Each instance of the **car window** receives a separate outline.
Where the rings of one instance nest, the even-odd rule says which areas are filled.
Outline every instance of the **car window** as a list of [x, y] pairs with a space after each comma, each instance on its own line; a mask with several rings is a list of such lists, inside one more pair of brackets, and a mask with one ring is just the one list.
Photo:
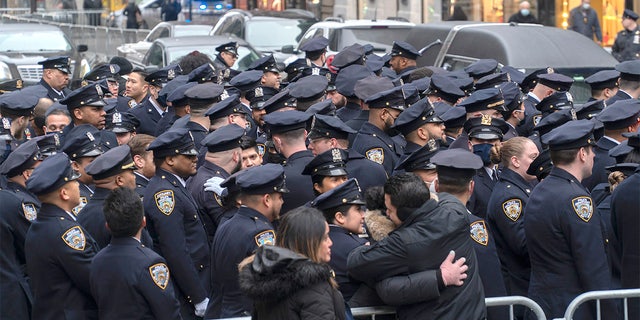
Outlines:
[[304, 22], [304, 20], [284, 19], [278, 19], [276, 20], [254, 20], [248, 21], [245, 30], [245, 40], [257, 48], [264, 47], [270, 47], [279, 49], [283, 46], [288, 45], [296, 46], [301, 35], [308, 27]]
[[242, 38], [243, 34], [243, 22], [244, 18], [238, 15], [236, 15], [230, 19], [230, 21], [225, 32], [225, 34], [230, 34], [240, 38]]
[[213, 32], [212, 30], [212, 35], [220, 35], [224, 34], [227, 29], [231, 19], [229, 16], [223, 16], [214, 27]]
[[[25, 31], [21, 32], [17, 31], [13, 31], [10, 33], [4, 33], [0, 32], [0, 52], [36, 52], [59, 51], [72, 51], [72, 46], [61, 31], [43, 31]], [[24, 40], [28, 38], [28, 42]]]
[[146, 64], [148, 65], [152, 65], [160, 67], [164, 67], [163, 59], [163, 55], [162, 48], [158, 45], [154, 44], [149, 50], [147, 54]]
[[303, 37], [300, 41], [298, 45], [298, 47], [299, 47], [303, 46], [306, 42], [315, 37], [324, 35], [323, 32], [324, 30], [321, 28], [313, 28], [315, 29], [310, 29], [305, 33]]
[[328, 33], [329, 45], [328, 45], [330, 50], [335, 52], [340, 51], [339, 47], [340, 39], [340, 29], [330, 29]]
[[169, 28], [163, 28], [162, 32], [160, 33], [159, 37], [162, 38], [170, 37], [170, 33]]
[[168, 31], [166, 27], [159, 27], [153, 29], [146, 38], [146, 41], [151, 42], [152, 42], [161, 37], [161, 33], [162, 35], [163, 31], [167, 33], [168, 33]]
[[411, 29], [410, 27], [404, 28], [390, 28], [383, 26], [374, 26], [367, 28], [344, 28], [342, 29], [340, 42], [336, 51], [342, 50], [345, 47], [357, 42], [358, 43], [368, 43], [374, 46], [374, 50], [383, 52], [384, 51], [390, 51], [394, 41], [399, 40], [404, 40]]

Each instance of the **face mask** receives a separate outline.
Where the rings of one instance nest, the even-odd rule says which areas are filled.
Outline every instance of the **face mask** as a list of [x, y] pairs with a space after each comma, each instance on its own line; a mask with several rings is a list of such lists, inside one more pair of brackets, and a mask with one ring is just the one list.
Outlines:
[[590, 8], [590, 4], [585, 3], [585, 4], [582, 5], [582, 6], [584, 10], [588, 10]]
[[425, 181], [431, 194], [437, 194], [435, 187], [436, 181], [438, 180], [437, 178], [430, 182]]
[[490, 155], [490, 151], [493, 146], [492, 144], [484, 143], [483, 144], [479, 144], [473, 145], [473, 153], [477, 155], [482, 159], [484, 166], [487, 166], [491, 164]]
[[521, 9], [520, 12], [523, 16], [528, 16], [530, 13], [529, 9]]

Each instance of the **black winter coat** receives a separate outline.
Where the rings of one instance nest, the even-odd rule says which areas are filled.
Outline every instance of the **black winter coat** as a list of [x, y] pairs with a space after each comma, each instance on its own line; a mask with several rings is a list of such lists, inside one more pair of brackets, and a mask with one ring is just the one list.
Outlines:
[[273, 246], [262, 246], [257, 250], [252, 262], [241, 266], [239, 277], [240, 288], [254, 301], [253, 319], [345, 319], [345, 306], [343, 298], [339, 291], [332, 286], [331, 281], [332, 273], [330, 267], [325, 264], [316, 263], [287, 249]]

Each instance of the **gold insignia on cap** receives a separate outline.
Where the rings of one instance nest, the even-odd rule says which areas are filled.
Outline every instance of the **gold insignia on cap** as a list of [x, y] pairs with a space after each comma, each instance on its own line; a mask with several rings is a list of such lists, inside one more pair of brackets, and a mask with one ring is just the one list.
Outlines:
[[19, 78], [16, 82], [16, 89], [22, 89], [23, 87], [23, 81], [20, 79]]
[[104, 94], [100, 85], [98, 84], [96, 84], [95, 87], [96, 90], [98, 95], [99, 95], [101, 98]]
[[150, 275], [153, 281], [157, 286], [163, 290], [166, 288], [169, 283], [170, 278], [170, 274], [169, 269], [166, 264], [162, 263], [157, 264], [153, 265], [149, 268]]
[[342, 156], [339, 149], [332, 149], [332, 161], [335, 162], [339, 162], [343, 161]]
[[593, 208], [592, 199], [587, 196], [580, 196], [572, 199], [572, 205], [575, 212], [584, 222], [589, 222], [593, 214]]
[[483, 114], [481, 118], [481, 125], [484, 125], [491, 126], [492, 122], [492, 118], [491, 115], [485, 114]]
[[162, 190], [155, 193], [154, 197], [157, 208], [164, 214], [168, 216], [173, 212], [175, 205], [174, 194], [172, 190]]
[[66, 231], [61, 237], [66, 244], [71, 248], [75, 250], [82, 251], [85, 249], [86, 242], [86, 238], [82, 229], [78, 226], [74, 226]]
[[86, 132], [86, 135], [89, 140], [93, 142], [94, 140], [95, 142], [95, 137], [93, 136], [91, 132]]
[[470, 235], [472, 239], [478, 243], [483, 245], [486, 246], [488, 245], [489, 237], [484, 220], [478, 220], [480, 221], [473, 222], [470, 226]]
[[511, 220], [515, 222], [518, 220], [521, 215], [523, 207], [522, 205], [522, 201], [519, 199], [510, 199], [504, 202], [503, 202], [502, 206], [504, 214]]
[[436, 141], [433, 139], [431, 139], [427, 141], [428, 150], [429, 152], [433, 152], [437, 150], [438, 147]]

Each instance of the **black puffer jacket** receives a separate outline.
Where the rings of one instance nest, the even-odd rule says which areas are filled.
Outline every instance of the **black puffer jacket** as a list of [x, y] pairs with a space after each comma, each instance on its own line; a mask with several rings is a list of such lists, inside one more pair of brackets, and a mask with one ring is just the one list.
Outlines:
[[345, 307], [343, 298], [339, 291], [332, 286], [331, 279], [331, 270], [328, 265], [316, 263], [287, 249], [273, 246], [264, 246], [257, 249], [253, 261], [241, 265], [239, 275], [240, 289], [254, 301], [253, 319], [345, 319]]

